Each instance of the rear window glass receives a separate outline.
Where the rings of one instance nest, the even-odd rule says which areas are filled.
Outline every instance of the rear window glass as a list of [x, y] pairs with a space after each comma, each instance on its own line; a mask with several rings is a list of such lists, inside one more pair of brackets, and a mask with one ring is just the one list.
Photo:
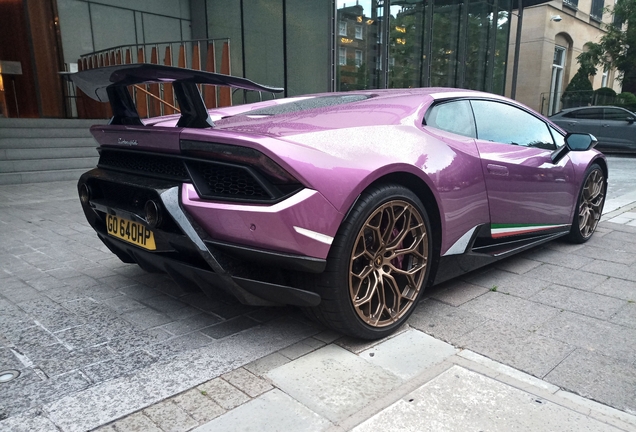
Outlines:
[[619, 109], [611, 108], [605, 108], [604, 117], [604, 119], [609, 120], [627, 120], [628, 117], [631, 117], [631, 113]]
[[583, 119], [603, 119], [603, 110], [599, 108], [589, 108], [591, 109], [586, 109], [576, 110], [563, 115], [565, 117]]
[[468, 100], [461, 100], [438, 104], [433, 107], [426, 115], [425, 121], [426, 125], [450, 132], [469, 137], [476, 138], [476, 133], [472, 109]]
[[301, 101], [290, 102], [251, 111], [244, 113], [246, 115], [276, 115], [326, 107], [350, 103], [368, 99], [372, 97], [372, 95], [340, 95], [336, 96], [324, 96], [300, 100]]

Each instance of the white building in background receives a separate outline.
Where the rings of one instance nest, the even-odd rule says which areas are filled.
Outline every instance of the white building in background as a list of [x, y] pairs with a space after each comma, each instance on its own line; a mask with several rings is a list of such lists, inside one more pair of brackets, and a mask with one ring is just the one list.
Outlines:
[[[611, 14], [604, 13], [604, 7], [613, 7], [615, 0], [553, 0], [546, 3], [524, 7], [516, 95], [515, 99], [546, 115], [550, 115], [561, 110], [561, 95], [579, 68], [576, 58], [584, 49], [586, 42], [598, 42], [604, 33], [604, 23], [610, 23], [613, 18]], [[593, 88], [610, 87], [620, 94], [621, 86], [614, 70], [607, 71], [599, 70], [592, 80]], [[508, 59], [508, 77], [512, 76], [516, 29], [518, 20], [514, 18], [511, 23], [511, 34]], [[506, 95], [511, 95], [511, 80], [507, 81]], [[518, 16], [518, 9], [514, 9], [512, 14]]]

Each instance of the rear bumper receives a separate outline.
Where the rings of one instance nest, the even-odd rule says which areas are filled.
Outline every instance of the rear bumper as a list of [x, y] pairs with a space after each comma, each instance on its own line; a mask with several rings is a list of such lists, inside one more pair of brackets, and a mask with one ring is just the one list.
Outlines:
[[[105, 245], [124, 262], [136, 263], [146, 270], [166, 272], [179, 285], [186, 289], [197, 287], [207, 293], [217, 289], [222, 289], [232, 294], [244, 304], [256, 305], [287, 304], [301, 306], [314, 306], [320, 303], [320, 296], [316, 293], [291, 286], [287, 274], [283, 269], [315, 273], [323, 271], [327, 260], [222, 242], [210, 237], [182, 207], [180, 196], [181, 185], [177, 183], [96, 169], [86, 173], [80, 178], [79, 185], [88, 185], [90, 198], [82, 204], [87, 219]], [[105, 214], [112, 214], [144, 225], [154, 233], [157, 247], [153, 252], [111, 236], [106, 231]], [[151, 227], [146, 220], [144, 205], [149, 200], [156, 202], [164, 214], [163, 223], [158, 227]]]
[[286, 304], [300, 306], [317, 306], [320, 302], [320, 297], [312, 292], [288, 286], [237, 276], [225, 275], [193, 265], [142, 250], [136, 247], [117, 240], [109, 236], [98, 233], [99, 238], [103, 241], [108, 248], [121, 258], [128, 258], [146, 271], [166, 273], [180, 286], [187, 291], [197, 287], [206, 293], [212, 293], [216, 290], [220, 289], [233, 295], [243, 304], [260, 306], [276, 304]]

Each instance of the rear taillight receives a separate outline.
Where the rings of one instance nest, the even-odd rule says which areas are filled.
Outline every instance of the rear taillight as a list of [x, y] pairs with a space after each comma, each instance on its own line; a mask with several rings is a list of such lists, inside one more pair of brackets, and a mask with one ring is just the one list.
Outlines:
[[304, 188], [300, 182], [274, 161], [260, 151], [247, 147], [215, 143], [182, 140], [180, 144], [184, 162], [197, 193], [204, 199], [210, 199], [251, 202], [277, 202]]
[[297, 184], [300, 182], [274, 161], [259, 151], [248, 147], [239, 146], [215, 143], [182, 140], [180, 143], [182, 154], [186, 156], [240, 165], [252, 167], [258, 171], [274, 184], [278, 185], [293, 184]]

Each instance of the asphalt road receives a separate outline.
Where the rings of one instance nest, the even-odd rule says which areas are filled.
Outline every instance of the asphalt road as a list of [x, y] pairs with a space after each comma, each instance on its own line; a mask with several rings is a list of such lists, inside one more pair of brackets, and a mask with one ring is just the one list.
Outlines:
[[636, 155], [608, 155], [607, 158], [609, 170], [609, 178], [608, 199], [611, 199], [619, 197], [630, 192], [636, 191]]

